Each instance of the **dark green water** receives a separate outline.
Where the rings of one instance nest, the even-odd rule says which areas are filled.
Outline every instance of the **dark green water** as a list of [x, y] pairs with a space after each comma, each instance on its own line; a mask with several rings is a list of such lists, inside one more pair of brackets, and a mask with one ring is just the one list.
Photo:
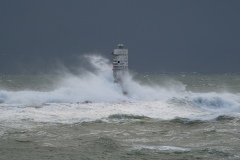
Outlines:
[[0, 153], [0, 159], [41, 159], [239, 159], [240, 154], [240, 133], [240, 119], [222, 119], [205, 122], [195, 121], [186, 121], [181, 119], [177, 119], [170, 121], [164, 121], [145, 119], [135, 120], [131, 119], [121, 122], [103, 122], [99, 121], [93, 122], [85, 122], [65, 125], [61, 124], [41, 124], [37, 127], [29, 129], [11, 129], [3, 134], [1, 138]]

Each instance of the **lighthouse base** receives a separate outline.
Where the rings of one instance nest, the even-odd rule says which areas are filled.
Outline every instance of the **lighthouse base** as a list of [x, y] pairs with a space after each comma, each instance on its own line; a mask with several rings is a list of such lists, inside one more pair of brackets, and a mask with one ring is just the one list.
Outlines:
[[127, 95], [128, 93], [128, 91], [126, 83], [127, 79], [129, 75], [128, 71], [126, 70], [113, 70], [114, 82], [118, 84], [119, 84], [119, 85], [121, 88], [124, 95]]

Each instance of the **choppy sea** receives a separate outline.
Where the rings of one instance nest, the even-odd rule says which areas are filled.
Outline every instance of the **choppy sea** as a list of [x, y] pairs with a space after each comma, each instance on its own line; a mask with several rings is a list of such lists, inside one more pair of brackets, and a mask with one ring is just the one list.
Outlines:
[[54, 159], [58, 160], [83, 159], [89, 160], [94, 159], [163, 159], [192, 159], [240, 159], [240, 74], [211, 74], [189, 73], [131, 73], [125, 84], [128, 89], [128, 95], [122, 94], [121, 86], [113, 82], [111, 66], [107, 60], [99, 56], [92, 56], [88, 59], [95, 69], [91, 71], [82, 69], [78, 74], [72, 74], [65, 71], [60, 74], [12, 75], [0, 75], [0, 160], [36, 160]]

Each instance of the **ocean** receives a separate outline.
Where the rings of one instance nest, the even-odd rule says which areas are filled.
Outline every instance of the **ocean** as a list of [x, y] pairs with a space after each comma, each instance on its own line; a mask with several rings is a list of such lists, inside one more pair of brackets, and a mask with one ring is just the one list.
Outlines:
[[125, 159], [129, 160], [136, 159], [142, 160], [149, 159], [163, 160], [210, 159], [240, 159], [240, 74], [211, 74], [189, 73], [144, 73], [130, 72], [130, 76], [126, 79], [125, 86], [129, 90], [127, 95], [122, 94], [121, 87], [113, 81], [111, 66], [108, 60], [100, 56], [88, 56], [89, 63], [92, 65], [91, 69], [79, 69], [79, 73], [71, 73], [65, 70], [54, 74], [41, 74], [7, 75], [1, 74], [0, 79], [0, 160], [9, 160], [60, 160]]

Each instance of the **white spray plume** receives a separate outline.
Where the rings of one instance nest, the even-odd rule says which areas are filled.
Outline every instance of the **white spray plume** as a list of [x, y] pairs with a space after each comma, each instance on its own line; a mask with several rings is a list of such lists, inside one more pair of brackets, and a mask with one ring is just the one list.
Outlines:
[[74, 75], [69, 73], [65, 73], [62, 80], [59, 84], [59, 88], [52, 91], [47, 92], [29, 91], [20, 91], [16, 92], [8, 91], [0, 91], [0, 99], [6, 103], [69, 103], [73, 103], [86, 101], [97, 102], [119, 102], [125, 100], [150, 100], [168, 98], [166, 97], [172, 96], [177, 93], [175, 90], [169, 91], [163, 89], [156, 85], [152, 87], [150, 86], [145, 86], [133, 81], [131, 75], [125, 79], [124, 85], [128, 88], [129, 94], [123, 96], [122, 91], [120, 86], [114, 82], [112, 71], [112, 67], [109, 60], [99, 55], [86, 55], [85, 58], [92, 66], [95, 70], [95, 72], [85, 71], [84, 74]]
[[[93, 121], [100, 119], [104, 119], [112, 115], [141, 115], [158, 119], [172, 119], [178, 117], [193, 119], [211, 119], [223, 114], [227, 114], [240, 117], [240, 98], [239, 94], [223, 93], [196, 93], [185, 91], [184, 86], [180, 83], [176, 83], [171, 87], [161, 87], [156, 84], [151, 86], [143, 85], [132, 80], [131, 75], [125, 79], [123, 86], [128, 88], [128, 95], [123, 95], [121, 87], [114, 82], [111, 65], [107, 59], [100, 56], [92, 55], [84, 56], [95, 70], [94, 72], [86, 71], [82, 74], [78, 75], [74, 75], [69, 73], [64, 74], [62, 81], [58, 82], [59, 86], [57, 89], [48, 92], [32, 91], [8, 91], [0, 90], [0, 121], [9, 122], [10, 125], [20, 122], [22, 128], [22, 120], [28, 118], [34, 121], [39, 122], [76, 123], [74, 122]], [[77, 102], [90, 101], [94, 103], [77, 103]]]

